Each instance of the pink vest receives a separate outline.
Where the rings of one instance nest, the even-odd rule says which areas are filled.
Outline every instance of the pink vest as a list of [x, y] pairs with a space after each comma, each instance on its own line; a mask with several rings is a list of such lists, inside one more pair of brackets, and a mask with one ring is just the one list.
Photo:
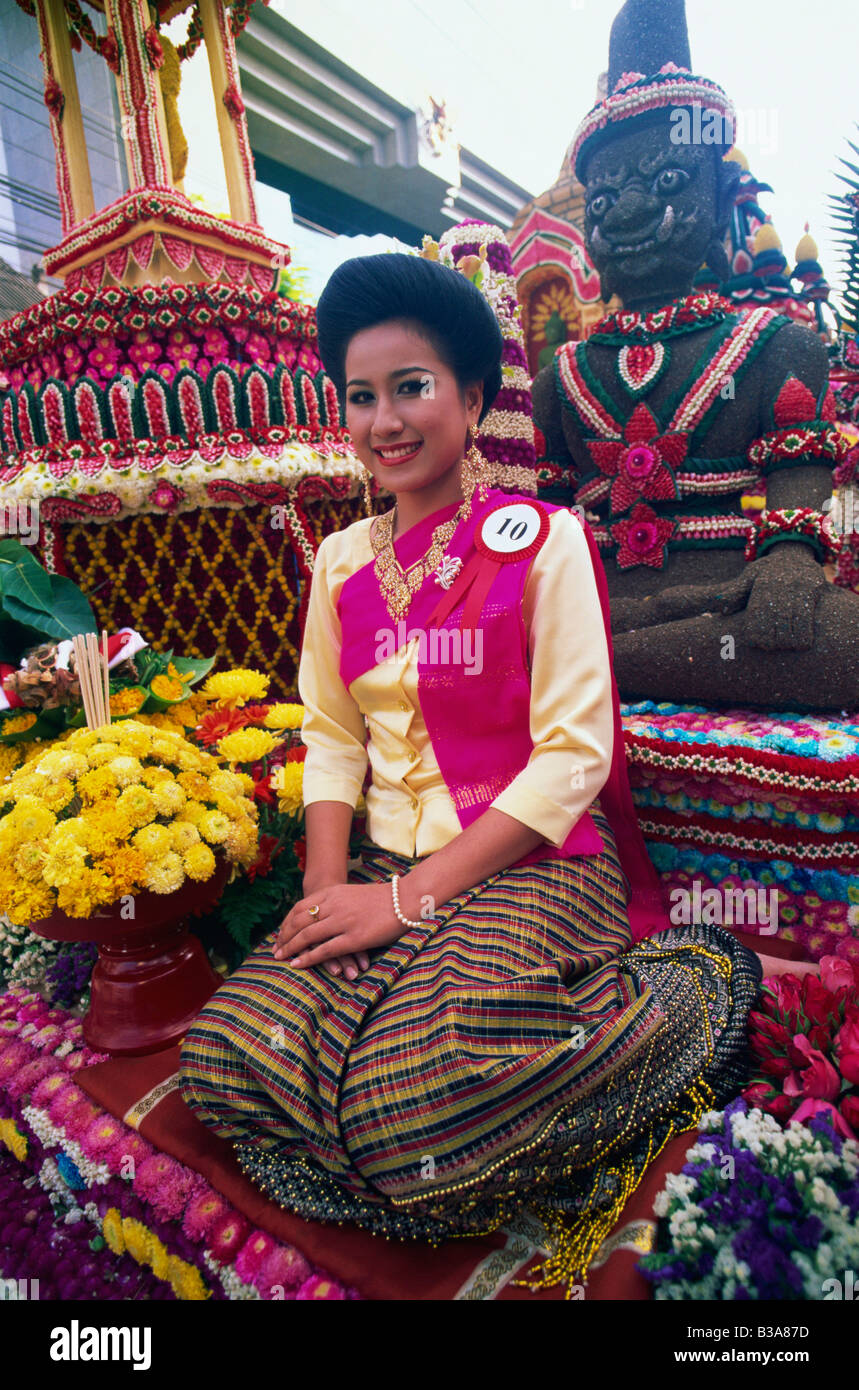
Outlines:
[[[526, 765], [532, 751], [527, 636], [522, 615], [522, 595], [535, 548], [502, 563], [485, 557], [473, 542], [480, 523], [496, 507], [524, 501], [550, 514], [557, 506], [490, 489], [483, 505], [474, 496], [471, 517], [459, 525], [445, 553], [462, 559], [461, 571], [447, 592], [429, 576], [412, 600], [406, 621], [398, 633], [381, 596], [372, 561], [345, 580], [337, 605], [342, 634], [340, 673], [346, 687], [378, 662], [380, 632], [395, 632], [394, 651], [415, 631], [482, 629], [482, 670], [466, 674], [463, 666], [433, 661], [431, 636], [417, 666], [419, 701], [436, 758], [463, 828], [475, 821]], [[664, 908], [664, 890], [645, 849], [629, 788], [617, 688], [613, 676], [614, 744], [612, 767], [598, 800], [615, 834], [620, 861], [632, 889], [629, 910], [633, 941], [671, 925]], [[516, 863], [525, 864], [549, 857], [587, 856], [601, 852], [605, 844], [587, 810], [572, 828], [562, 845], [540, 844]], [[434, 528], [454, 514], [459, 503], [452, 503], [412, 527], [394, 542], [398, 561], [405, 570], [427, 551]], [[605, 574], [591, 530], [582, 522], [594, 567], [610, 658], [612, 653]]]

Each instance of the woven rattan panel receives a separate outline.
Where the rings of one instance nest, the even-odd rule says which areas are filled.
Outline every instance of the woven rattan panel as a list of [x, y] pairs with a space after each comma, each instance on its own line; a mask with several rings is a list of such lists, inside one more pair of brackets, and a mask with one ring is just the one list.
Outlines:
[[[308, 560], [289, 532], [271, 527], [271, 507], [264, 505], [240, 509], [214, 508], [164, 516], [147, 513], [105, 524], [59, 525], [60, 541], [57, 568], [73, 579], [89, 598], [99, 625], [111, 631], [129, 625], [162, 652], [172, 647], [177, 655], [217, 657], [216, 670], [238, 665], [256, 668], [271, 675], [270, 698], [294, 698], [303, 613], [298, 610], [304, 589]], [[361, 500], [322, 497], [295, 507], [306, 536], [316, 548], [326, 534], [346, 527], [361, 514]]]

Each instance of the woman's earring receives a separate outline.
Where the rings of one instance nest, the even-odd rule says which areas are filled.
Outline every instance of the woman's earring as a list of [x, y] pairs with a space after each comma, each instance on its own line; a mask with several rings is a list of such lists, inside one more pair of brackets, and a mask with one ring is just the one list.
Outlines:
[[472, 423], [469, 427], [471, 442], [463, 460], [462, 469], [462, 486], [464, 498], [469, 501], [476, 487], [478, 491], [478, 496], [481, 503], [486, 500], [486, 493], [492, 479], [491, 466], [479, 450], [476, 443], [478, 432], [477, 426]]
[[375, 516], [374, 501], [371, 489], [371, 483], [373, 476], [372, 472], [362, 464], [362, 487], [366, 512], [368, 517]]

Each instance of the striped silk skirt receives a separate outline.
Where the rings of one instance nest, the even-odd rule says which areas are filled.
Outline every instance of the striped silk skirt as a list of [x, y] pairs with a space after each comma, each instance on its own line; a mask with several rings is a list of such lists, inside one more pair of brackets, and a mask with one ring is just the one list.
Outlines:
[[[234, 1145], [244, 1174], [280, 1205], [308, 1219], [353, 1222], [393, 1238], [430, 1240], [492, 1231], [528, 1206], [555, 1231], [556, 1249], [546, 1266], [545, 1281], [580, 1280], [648, 1163], [671, 1137], [738, 1094], [747, 1077], [746, 1025], [763, 970], [757, 957], [718, 925], [676, 926], [632, 946], [626, 908], [627, 890], [610, 827], [596, 804], [591, 812], [605, 842], [604, 853], [585, 858], [554, 858], [502, 871], [446, 903], [425, 924], [407, 929], [395, 944], [370, 952], [370, 968], [351, 982], [319, 967], [296, 970], [272, 957], [273, 931], [215, 993], [188, 1031], [181, 1050], [181, 1093], [194, 1115]], [[415, 861], [366, 841], [349, 882], [370, 883], [407, 873]]]

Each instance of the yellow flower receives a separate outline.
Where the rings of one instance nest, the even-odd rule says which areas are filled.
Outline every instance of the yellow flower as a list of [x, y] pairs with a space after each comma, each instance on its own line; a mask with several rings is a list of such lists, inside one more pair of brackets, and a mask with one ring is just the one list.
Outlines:
[[186, 770], [178, 773], [175, 780], [187, 793], [189, 797], [199, 801], [204, 801], [210, 794], [210, 781], [198, 771], [192, 770]]
[[151, 750], [151, 756], [165, 762], [176, 763], [179, 744], [178, 739], [161, 731], [152, 741]]
[[132, 844], [149, 860], [157, 860], [170, 849], [170, 833], [168, 827], [154, 822], [136, 831], [132, 838]]
[[109, 901], [113, 902], [125, 895], [131, 893], [143, 885], [147, 862], [145, 856], [134, 846], [122, 846], [100, 864], [106, 876], [110, 891]]
[[176, 818], [178, 822], [187, 822], [197, 827], [201, 819], [207, 812], [207, 808], [202, 802], [195, 800], [189, 800], [180, 815]]
[[278, 776], [275, 784], [279, 810], [283, 813], [293, 816], [299, 816], [303, 809], [303, 777], [304, 763], [295, 761], [286, 763], [282, 768], [278, 769]]
[[161, 1241], [155, 1234], [151, 1232], [150, 1251], [150, 1261], [153, 1272], [158, 1279], [168, 1280], [169, 1258], [168, 1251]]
[[242, 864], [254, 863], [258, 850], [258, 834], [256, 826], [249, 822], [240, 822], [232, 826], [226, 837], [225, 843], [230, 859], [235, 860]]
[[186, 742], [179, 745], [173, 761], [184, 770], [202, 770], [213, 765], [206, 762], [203, 755], [196, 749]]
[[111, 1251], [118, 1256], [125, 1253], [126, 1246], [124, 1237], [120, 1212], [115, 1208], [110, 1208], [105, 1212], [102, 1222], [102, 1233], [106, 1243]]
[[15, 867], [22, 877], [31, 882], [36, 882], [41, 879], [42, 869], [47, 857], [47, 847], [45, 842], [38, 843], [30, 841], [25, 841], [20, 845], [14, 859]]
[[120, 786], [126, 787], [133, 783], [139, 784], [144, 769], [136, 757], [123, 754], [112, 759], [108, 766]]
[[[241, 796], [246, 789], [243, 784], [242, 779], [238, 774], [230, 770], [222, 769], [214, 773], [207, 781], [211, 792], [218, 793], [233, 797]], [[251, 789], [253, 786], [253, 779], [250, 777]]]
[[114, 794], [117, 790], [117, 782], [111, 770], [106, 765], [88, 770], [77, 780], [77, 793], [85, 805], [95, 803], [102, 798]]
[[32, 727], [37, 721], [38, 715], [33, 711], [26, 711], [21, 714], [13, 717], [5, 721], [3, 725], [4, 732], [9, 733], [14, 733], [21, 732]]
[[104, 765], [116, 758], [117, 750], [115, 744], [105, 741], [101, 741], [92, 745], [87, 751], [86, 755], [90, 766], [95, 767]]
[[171, 817], [180, 811], [184, 806], [187, 800], [186, 792], [174, 779], [157, 785], [151, 793], [147, 793], [152, 798], [160, 816]]
[[230, 821], [225, 814], [215, 809], [204, 813], [197, 822], [197, 827], [202, 837], [211, 842], [220, 843], [225, 840], [230, 828]]
[[43, 793], [51, 784], [50, 779], [37, 771], [26, 772], [22, 770], [13, 777], [9, 789], [12, 799], [17, 802], [25, 795], [32, 795], [38, 799], [42, 797]]
[[139, 1221], [133, 1218], [127, 1217], [121, 1219], [122, 1231], [127, 1251], [138, 1264], [149, 1263], [152, 1236], [148, 1229]]
[[207, 698], [216, 700], [218, 708], [242, 706], [250, 699], [263, 699], [267, 692], [271, 677], [253, 669], [240, 668], [230, 671], [209, 676], [201, 691]]
[[250, 774], [237, 769], [234, 774], [239, 782], [241, 792], [249, 795], [252, 794], [254, 787], [254, 779]]
[[67, 778], [74, 782], [86, 773], [88, 765], [86, 757], [79, 753], [63, 749], [57, 750], [56, 775], [60, 778]]
[[75, 797], [75, 787], [68, 779], [63, 778], [47, 787], [42, 794], [43, 804], [51, 811], [55, 813], [64, 808]]
[[196, 728], [199, 717], [197, 712], [193, 705], [192, 701], [188, 699], [174, 706], [171, 712], [174, 719], [178, 721], [182, 726], [192, 729]]
[[29, 884], [19, 879], [11, 884], [4, 878], [0, 883], [0, 911], [4, 912], [13, 924], [26, 926], [48, 916], [53, 912], [55, 905], [54, 896], [44, 884]]
[[147, 864], [144, 871], [144, 881], [145, 887], [159, 894], [167, 894], [176, 891], [184, 881], [184, 871], [182, 858], [174, 850], [168, 850], [165, 854]]
[[232, 762], [255, 762], [276, 748], [280, 741], [265, 729], [248, 727], [229, 734], [218, 741], [218, 751]]
[[205, 881], [210, 878], [215, 871], [216, 863], [212, 850], [203, 841], [193, 844], [184, 852], [182, 861], [188, 877], [196, 881]]
[[23, 1162], [27, 1155], [28, 1149], [28, 1142], [26, 1136], [18, 1129], [14, 1120], [10, 1118], [0, 1119], [0, 1140], [12, 1153], [19, 1162]]
[[148, 787], [154, 788], [164, 782], [171, 782], [176, 780], [173, 772], [168, 769], [161, 766], [146, 766], [143, 770], [141, 782]]
[[241, 802], [234, 797], [225, 794], [221, 792], [215, 792], [213, 798], [216, 808], [232, 820], [234, 820], [244, 813]]
[[210, 1291], [206, 1286], [198, 1269], [174, 1255], [169, 1255], [168, 1260], [168, 1272], [167, 1277], [178, 1299], [185, 1301], [203, 1301], [211, 1296]]
[[200, 843], [199, 833], [195, 826], [189, 822], [176, 820], [172, 822], [168, 828], [171, 839], [171, 847], [180, 852], [185, 851], [195, 844]]
[[130, 826], [137, 828], [145, 826], [155, 819], [158, 809], [156, 795], [145, 786], [138, 784], [125, 787], [116, 802], [118, 812], [127, 819]]
[[302, 726], [304, 715], [304, 706], [299, 703], [277, 703], [270, 707], [263, 722], [266, 727], [276, 729], [298, 729]]
[[17, 743], [12, 745], [0, 744], [0, 780], [4, 779], [12, 773], [21, 762], [25, 745]]
[[13, 837], [16, 844], [27, 840], [39, 840], [49, 837], [56, 824], [56, 817], [33, 796], [27, 795], [19, 800], [16, 805], [3, 820], [3, 827], [6, 834]]

